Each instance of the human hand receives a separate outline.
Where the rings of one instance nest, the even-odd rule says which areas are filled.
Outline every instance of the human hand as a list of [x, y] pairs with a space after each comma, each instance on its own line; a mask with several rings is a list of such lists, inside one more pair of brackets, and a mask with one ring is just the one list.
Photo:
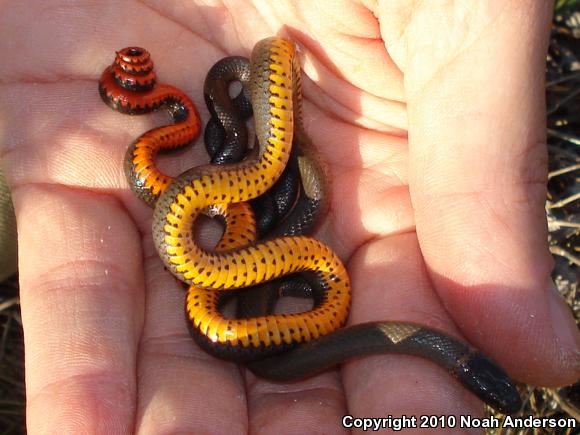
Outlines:
[[[419, 359], [397, 355], [366, 358], [344, 364], [343, 369], [292, 384], [273, 384], [255, 378], [198, 350], [188, 335], [183, 312], [183, 290], [163, 269], [150, 238], [151, 210], [132, 196], [121, 172], [126, 145], [157, 122], [151, 117], [130, 118], [111, 111], [99, 99], [96, 82], [119, 48], [137, 44], [151, 51], [160, 80], [187, 91], [207, 122], [202, 93], [204, 75], [215, 61], [228, 54], [248, 55], [255, 41], [279, 32], [301, 44], [305, 81], [305, 128], [330, 163], [333, 195], [332, 210], [320, 235], [348, 262], [353, 288], [352, 324], [368, 320], [409, 320], [465, 336], [518, 379], [537, 384], [565, 384], [578, 379], [578, 333], [547, 285], [551, 263], [547, 248], [544, 218], [546, 155], [544, 142], [543, 60], [550, 9], [535, 2], [486, 2], [485, 10], [466, 5], [409, 8], [404, 1], [381, 2], [370, 9], [351, 2], [261, 2], [254, 5], [233, 1], [228, 8], [164, 2], [67, 5], [44, 1], [40, 9], [14, 1], [2, 17], [0, 48], [9, 62], [3, 64], [4, 161], [14, 197], [19, 227], [21, 290], [27, 361], [28, 428], [30, 432], [196, 432], [218, 433], [255, 432], [339, 432], [342, 416], [481, 414], [481, 403], [439, 368]], [[207, 160], [199, 143], [190, 152], [160, 160], [163, 168], [173, 175]]]

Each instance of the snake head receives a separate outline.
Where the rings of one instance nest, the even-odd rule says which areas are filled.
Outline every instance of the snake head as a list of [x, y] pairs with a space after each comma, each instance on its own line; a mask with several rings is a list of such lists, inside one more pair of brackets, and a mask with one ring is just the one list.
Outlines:
[[473, 352], [470, 357], [456, 368], [455, 375], [475, 393], [478, 397], [498, 411], [507, 414], [517, 413], [521, 408], [522, 404], [521, 399], [514, 382], [500, 367], [480, 352]]

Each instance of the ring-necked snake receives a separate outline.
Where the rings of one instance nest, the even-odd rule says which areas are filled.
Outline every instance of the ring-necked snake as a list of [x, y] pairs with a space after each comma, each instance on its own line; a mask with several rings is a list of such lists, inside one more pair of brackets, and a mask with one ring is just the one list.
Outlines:
[[[250, 201], [256, 217], [257, 234], [259, 238], [281, 235], [299, 235], [310, 234], [316, 227], [327, 210], [327, 202], [322, 200], [327, 196], [327, 186], [323, 161], [300, 127], [300, 123], [295, 122], [294, 129], [295, 133], [289, 162], [280, 177], [266, 193]], [[238, 56], [232, 56], [221, 59], [210, 68], [204, 83], [204, 97], [211, 116], [206, 125], [204, 136], [206, 148], [213, 164], [238, 163], [254, 151], [249, 149], [246, 121], [252, 114], [250, 95], [250, 59]], [[312, 294], [312, 289], [304, 276], [294, 275], [247, 288], [236, 294], [236, 316], [241, 319], [271, 313], [280, 296], [303, 296]], [[230, 96], [230, 85], [237, 81], [241, 86], [241, 92], [235, 97]]]
[[[327, 201], [322, 200], [327, 196], [327, 183], [324, 164], [308, 136], [302, 131], [299, 115], [294, 124], [294, 137], [290, 159], [281, 176], [266, 193], [250, 201], [256, 216], [257, 232], [260, 238], [281, 235], [305, 234], [311, 232], [320, 218], [327, 210]], [[253, 114], [250, 99], [250, 59], [238, 56], [230, 56], [222, 59], [212, 66], [206, 77], [204, 85], [204, 96], [211, 115], [204, 132], [204, 141], [212, 163], [217, 164], [238, 163], [250, 153], [248, 147], [248, 134], [245, 121]], [[239, 82], [242, 86], [241, 93], [232, 99], [229, 94], [229, 87], [232, 82]]]
[[[136, 195], [150, 205], [154, 205], [161, 194], [173, 180], [173, 177], [163, 173], [155, 166], [154, 158], [160, 150], [183, 147], [193, 141], [200, 133], [200, 119], [193, 103], [187, 95], [175, 87], [164, 84], [157, 84], [152, 61], [148, 52], [141, 47], [127, 47], [117, 52], [114, 63], [103, 71], [99, 84], [99, 92], [104, 102], [112, 108], [120, 112], [133, 115], [149, 113], [162, 108], [167, 109], [174, 119], [175, 124], [152, 129], [137, 138], [127, 149], [124, 161], [124, 171], [129, 185]], [[244, 237], [252, 241], [255, 237], [255, 230], [252, 226], [254, 221], [253, 214], [247, 203], [229, 205], [221, 204], [212, 205], [202, 212], [211, 217], [220, 216], [229, 223], [226, 227], [225, 235], [227, 239], [222, 241], [221, 247], [225, 248], [229, 246], [227, 241], [234, 237]]]
[[[253, 218], [244, 212], [235, 218], [226, 219], [226, 231], [215, 250], [203, 250], [193, 238], [193, 226], [199, 214], [210, 209], [220, 214], [232, 204], [241, 204], [264, 193], [280, 176], [290, 156], [295, 121], [300, 118], [300, 70], [292, 43], [279, 38], [268, 38], [257, 43], [252, 53], [250, 87], [255, 126], [259, 144], [258, 156], [235, 164], [219, 166], [207, 165], [194, 168], [178, 176], [163, 189], [155, 205], [153, 224], [154, 242], [167, 268], [177, 277], [190, 285], [187, 296], [186, 309], [196, 340], [210, 352], [223, 358], [245, 363], [257, 375], [274, 380], [291, 380], [309, 376], [354, 356], [391, 352], [421, 356], [440, 364], [475, 394], [494, 408], [506, 412], [516, 412], [521, 406], [520, 397], [513, 383], [503, 370], [477, 350], [441, 332], [410, 323], [390, 322], [374, 322], [342, 328], [347, 319], [350, 300], [350, 281], [345, 267], [333, 251], [321, 242], [306, 236], [286, 236], [256, 242]], [[315, 308], [305, 313], [261, 316], [247, 319], [227, 319], [220, 311], [220, 305], [227, 291], [253, 285], [292, 273], [309, 270]], [[113, 77], [124, 77], [113, 68], [104, 73], [100, 88], [102, 97], [114, 107], [130, 113], [122, 104], [110, 102]], [[145, 73], [133, 66], [138, 78], [130, 87], [137, 90]], [[136, 96], [135, 112], [143, 112], [146, 105]], [[136, 53], [138, 60], [145, 50], [133, 49]], [[177, 115], [178, 126], [187, 122]]]

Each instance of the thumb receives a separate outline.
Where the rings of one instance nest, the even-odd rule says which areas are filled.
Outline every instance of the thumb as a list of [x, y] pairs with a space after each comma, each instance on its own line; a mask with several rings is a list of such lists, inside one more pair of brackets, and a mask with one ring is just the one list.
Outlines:
[[564, 384], [576, 381], [580, 375], [580, 335], [569, 311], [549, 279], [552, 262], [548, 248], [544, 206], [546, 197], [547, 153], [545, 141], [544, 78], [546, 45], [552, 6], [534, 0], [518, 1], [493, 0], [483, 4], [461, 1], [439, 7], [418, 7], [405, 17], [405, 39], [393, 53], [403, 69], [408, 103], [410, 159], [410, 191], [415, 212], [418, 239], [434, 284], [445, 306], [468, 339], [490, 355], [520, 380], [535, 384]]

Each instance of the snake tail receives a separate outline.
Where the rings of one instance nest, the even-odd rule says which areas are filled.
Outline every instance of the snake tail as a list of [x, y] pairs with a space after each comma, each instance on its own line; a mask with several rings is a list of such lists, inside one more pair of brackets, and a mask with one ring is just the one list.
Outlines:
[[155, 157], [160, 150], [178, 148], [189, 144], [199, 135], [201, 127], [199, 116], [191, 99], [182, 91], [172, 86], [164, 84], [157, 84], [156, 77], [150, 55], [145, 49], [138, 47], [127, 47], [117, 52], [113, 64], [104, 70], [99, 83], [99, 92], [103, 101], [110, 107], [119, 112], [132, 115], [149, 113], [163, 108], [168, 110], [175, 123], [150, 130], [138, 137], [128, 148], [125, 155], [124, 170], [129, 186], [137, 196], [153, 207], [160, 195], [172, 181], [172, 177], [161, 172], [155, 164]]

